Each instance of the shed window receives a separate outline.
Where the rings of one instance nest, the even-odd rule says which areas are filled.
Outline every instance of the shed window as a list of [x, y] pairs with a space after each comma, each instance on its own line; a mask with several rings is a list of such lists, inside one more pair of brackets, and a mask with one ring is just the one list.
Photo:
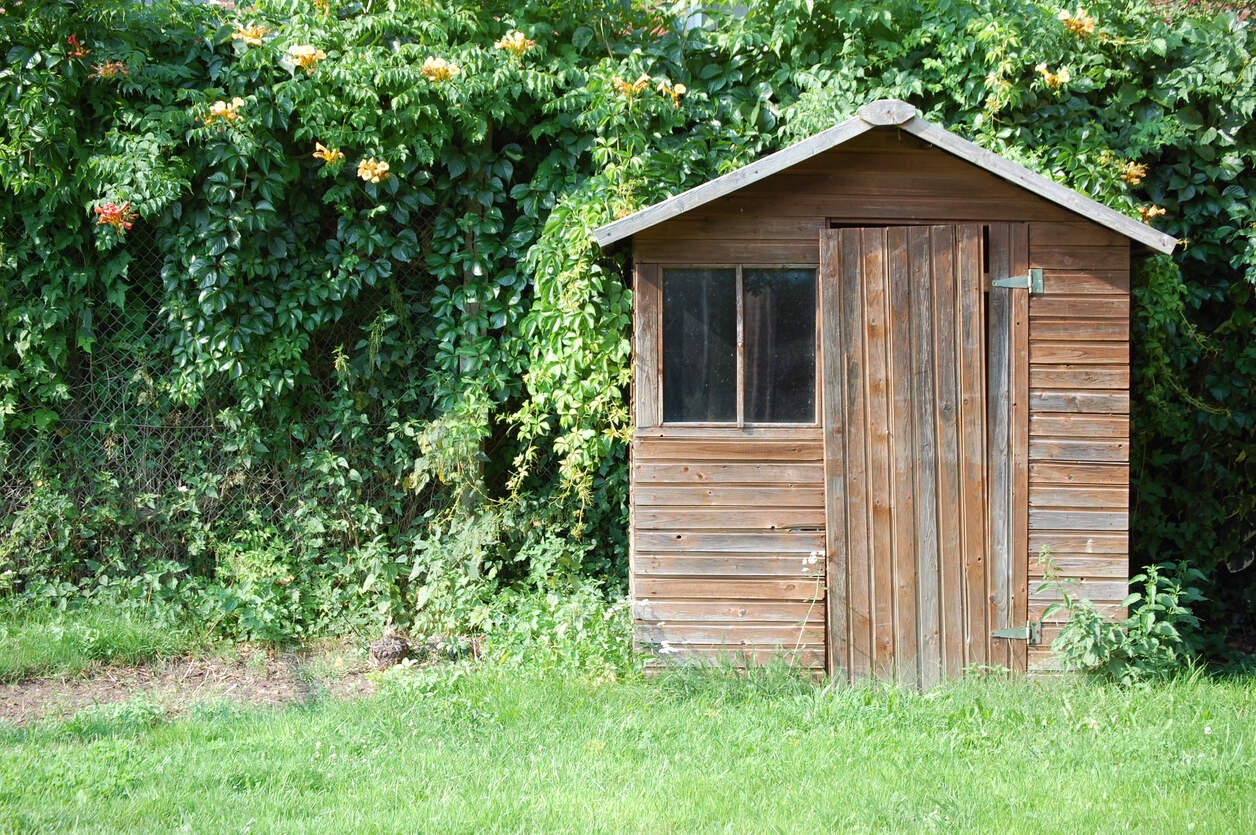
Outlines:
[[732, 422], [737, 420], [736, 385], [736, 342], [737, 334], [736, 271], [732, 269], [669, 269], [664, 272], [662, 313], [663, 323], [663, 372], [664, 420], [675, 422]]
[[807, 269], [746, 269], [743, 273], [743, 301], [745, 360], [745, 421], [772, 423], [812, 423], [815, 417], [816, 347], [815, 331], [816, 289], [815, 271]]
[[670, 423], [815, 423], [816, 393], [816, 270], [812, 268], [665, 268], [662, 283], [662, 360], [663, 420]]

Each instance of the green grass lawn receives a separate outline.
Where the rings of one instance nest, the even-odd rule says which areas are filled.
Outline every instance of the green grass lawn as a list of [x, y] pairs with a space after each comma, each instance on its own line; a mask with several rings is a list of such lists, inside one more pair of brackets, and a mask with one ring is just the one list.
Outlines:
[[205, 641], [186, 628], [157, 623], [136, 614], [114, 608], [93, 606], [62, 612], [52, 610], [28, 611], [6, 607], [0, 610], [0, 684], [38, 676], [70, 676], [104, 663], [139, 664], [187, 652]]
[[1196, 678], [1138, 690], [1068, 681], [1017, 682], [989, 679], [953, 684], [922, 695], [872, 687], [828, 689], [772, 673], [741, 680], [725, 675], [676, 674], [659, 680], [603, 683], [485, 668], [393, 675], [375, 697], [353, 702], [325, 701], [275, 712], [209, 704], [171, 722], [145, 702], [89, 710], [68, 721], [0, 731], [0, 829], [246, 831], [751, 831], [949, 830], [1079, 832], [1114, 830], [1256, 832], [1256, 680]]

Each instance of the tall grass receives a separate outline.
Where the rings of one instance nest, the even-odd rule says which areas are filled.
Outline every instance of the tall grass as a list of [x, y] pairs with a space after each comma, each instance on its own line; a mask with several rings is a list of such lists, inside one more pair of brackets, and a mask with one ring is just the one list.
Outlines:
[[211, 705], [169, 723], [147, 703], [95, 710], [73, 720], [9, 732], [0, 741], [0, 828], [316, 832], [339, 831], [1100, 831], [1256, 831], [1256, 679], [1191, 677], [1137, 689], [1067, 680], [1040, 682], [974, 679], [920, 694], [872, 685], [852, 688], [815, 685], [775, 670], [749, 676], [684, 672], [653, 680], [605, 681], [456, 665], [437, 670], [390, 673], [376, 698], [267, 712]]
[[64, 676], [81, 672], [99, 663], [139, 664], [183, 652], [198, 641], [191, 628], [159, 623], [136, 613], [105, 606], [90, 606], [67, 611], [0, 608], [0, 682], [5, 683], [38, 676]]

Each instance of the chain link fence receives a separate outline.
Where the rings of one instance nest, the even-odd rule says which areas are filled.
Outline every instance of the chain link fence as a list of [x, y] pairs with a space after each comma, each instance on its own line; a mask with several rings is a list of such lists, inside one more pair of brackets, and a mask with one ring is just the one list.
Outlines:
[[[119, 306], [102, 300], [80, 315], [90, 318], [91, 350], [75, 350], [68, 366], [69, 397], [47, 429], [11, 430], [0, 441], [0, 531], [8, 531], [43, 486], [51, 486], [81, 509], [89, 507], [98, 495], [124, 496], [129, 507], [127, 530], [158, 556], [178, 557], [186, 548], [180, 527], [168, 523], [166, 515], [182, 501], [196, 503], [194, 511], [205, 525], [251, 512], [270, 522], [290, 513], [307, 485], [296, 462], [276, 455], [267, 460], [226, 445], [217, 412], [229, 401], [225, 392], [207, 391], [194, 407], [175, 403], [162, 391], [172, 363], [166, 352], [169, 323], [163, 308], [164, 290], [162, 269], [165, 259], [152, 229], [137, 224], [125, 242], [131, 256], [125, 301]], [[362, 329], [390, 300], [382, 289], [360, 300], [357, 312], [311, 335], [308, 358], [323, 400], [338, 383], [330, 360], [339, 345], [351, 346], [362, 337]], [[365, 472], [356, 497], [363, 504], [382, 503], [399, 492], [393, 474]], [[394, 265], [395, 284], [402, 287], [428, 287], [432, 281], [420, 262]], [[415, 225], [426, 251], [438, 210], [434, 208]], [[403, 513], [412, 518], [432, 496], [413, 496]], [[370, 424], [382, 437], [387, 426]]]

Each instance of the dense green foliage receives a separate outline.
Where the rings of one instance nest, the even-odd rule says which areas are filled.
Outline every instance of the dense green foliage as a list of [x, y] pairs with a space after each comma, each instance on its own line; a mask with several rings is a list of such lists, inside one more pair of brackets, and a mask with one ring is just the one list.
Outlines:
[[[855, 4], [773, 0], [687, 28], [668, 14], [610, 0], [561, 3], [263, 0], [241, 12], [186, 3], [71, 0], [10, 6], [0, 22], [0, 230], [0, 488], [0, 594], [32, 600], [110, 599], [183, 610], [229, 634], [263, 639], [414, 617], [437, 629], [481, 628], [502, 583], [561, 589], [588, 577], [618, 579], [624, 568], [629, 296], [622, 253], [601, 254], [588, 234], [597, 225], [835, 123], [875, 96], [909, 98], [931, 119], [1125, 211], [1163, 207], [1153, 222], [1185, 242], [1174, 260], [1154, 259], [1140, 269], [1135, 322], [1135, 536], [1138, 560], [1192, 559], [1224, 605], [1244, 596], [1256, 531], [1252, 320], [1256, 274], [1256, 81], [1248, 25], [1231, 14], [1198, 15], [1135, 3], [1092, 3], [1093, 31], [1067, 25], [1056, 6], [1016, 0]], [[379, 182], [358, 176], [360, 160], [389, 164]]]
[[22, 730], [0, 730], [0, 827], [17, 831], [101, 829], [317, 832], [338, 831], [545, 832], [692, 831], [1113, 831], [1251, 831], [1255, 825], [1256, 685], [1249, 679], [1184, 679], [1137, 689], [1058, 682], [1044, 684], [988, 679], [951, 684], [924, 695], [874, 687], [824, 688], [770, 670], [744, 677], [680, 674], [657, 681], [593, 684], [587, 679], [452, 669], [391, 675], [379, 697], [352, 702], [329, 701], [282, 711], [249, 709], [222, 703], [193, 706], [185, 718], [168, 719], [162, 703], [146, 700], [90, 708], [71, 719]]

